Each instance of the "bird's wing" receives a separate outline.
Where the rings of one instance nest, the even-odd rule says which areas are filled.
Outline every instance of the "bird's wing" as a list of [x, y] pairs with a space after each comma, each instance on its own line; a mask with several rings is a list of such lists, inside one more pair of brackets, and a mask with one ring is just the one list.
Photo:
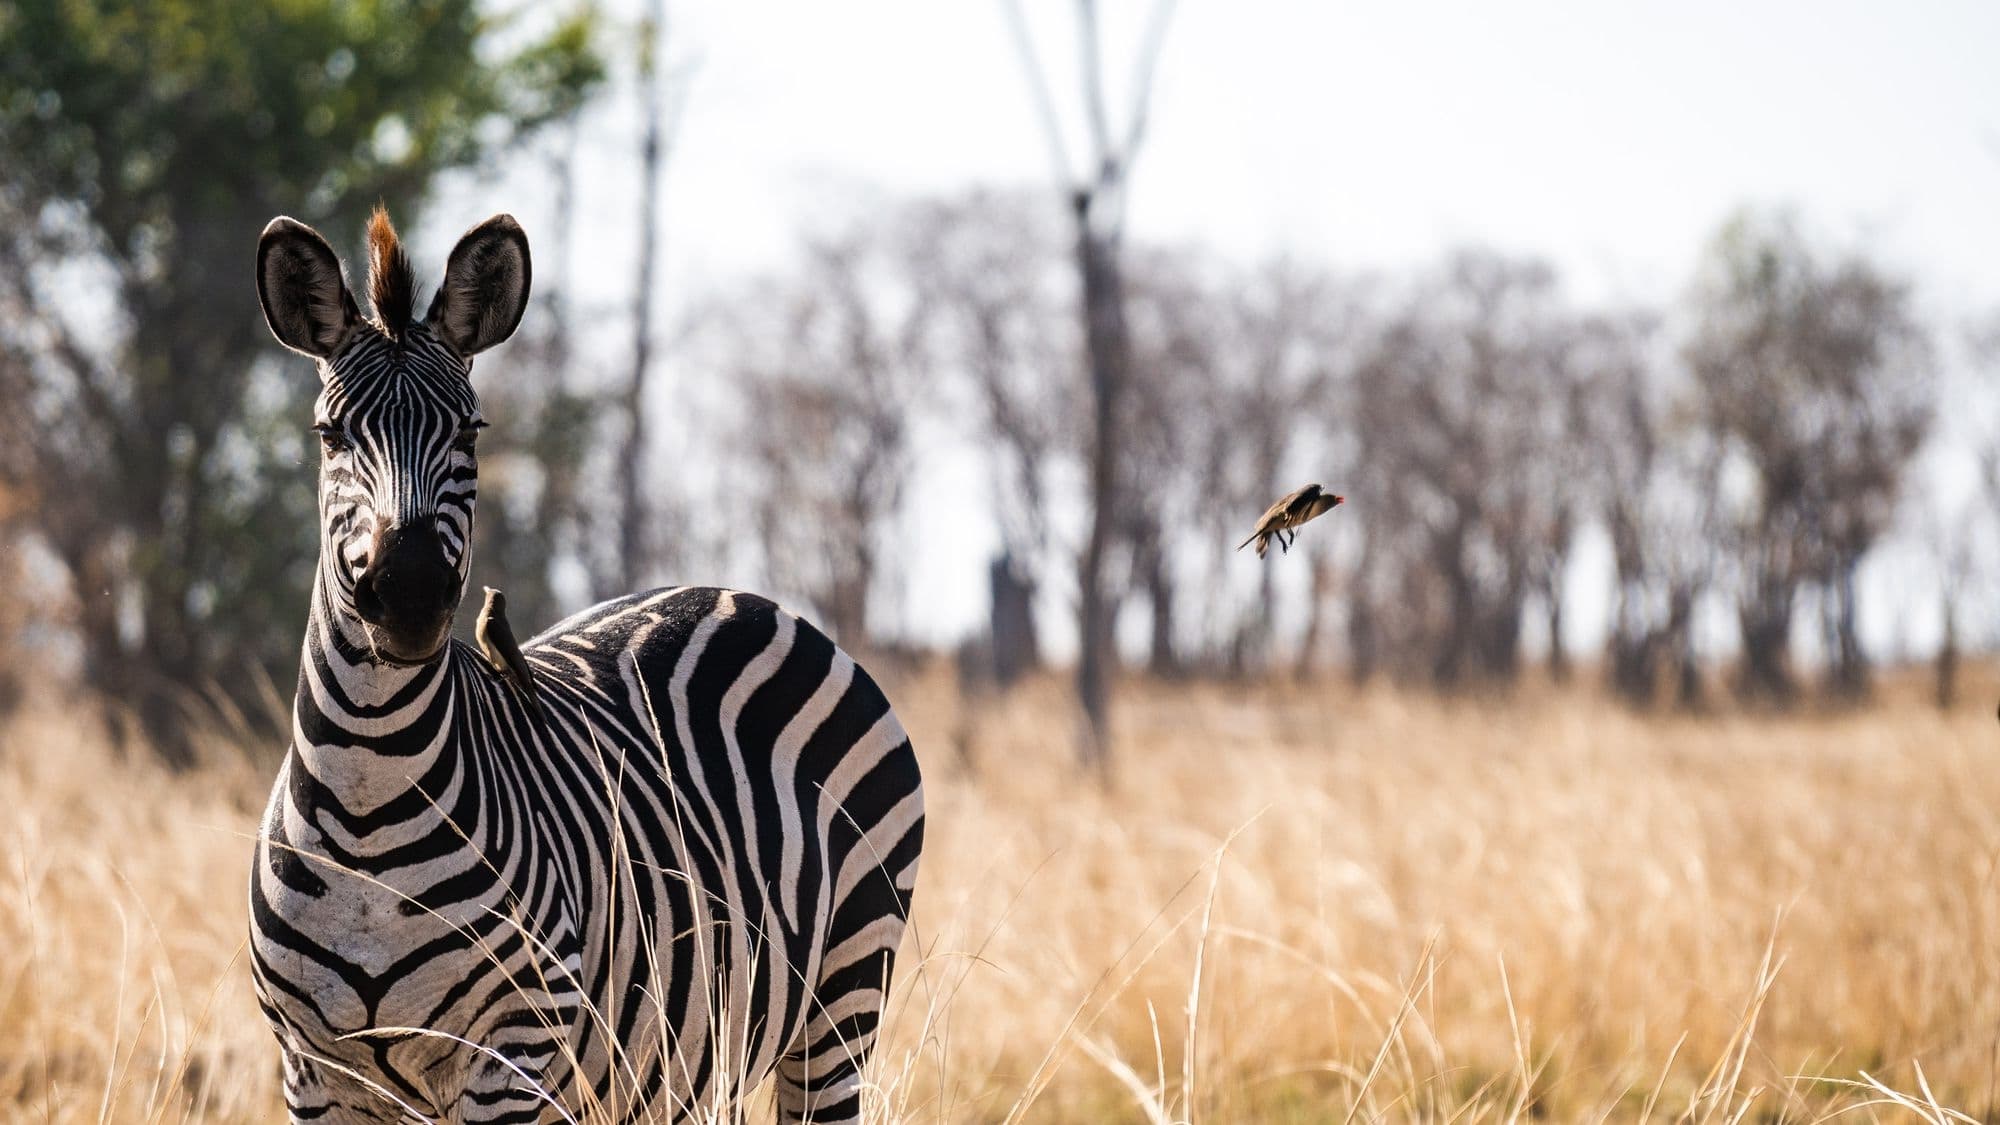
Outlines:
[[479, 616], [476, 620], [474, 632], [476, 642], [483, 656], [496, 671], [505, 671], [504, 662], [500, 653], [496, 650], [491, 636], [493, 629], [493, 605], [489, 590], [489, 596], [482, 606]]
[[1294, 495], [1287, 495], [1273, 503], [1260, 517], [1256, 525], [1258, 532], [1266, 532], [1283, 527], [1287, 509]]
[[480, 653], [493, 672], [505, 678], [513, 678], [514, 672], [507, 651], [493, 643], [491, 639], [483, 635], [478, 638]]
[[517, 644], [512, 643], [511, 634], [503, 652], [509, 672], [520, 687], [530, 695], [534, 694], [534, 682], [531, 670]]
[[1296, 523], [1310, 518], [1309, 512], [1312, 505], [1321, 495], [1321, 486], [1313, 482], [1291, 493], [1279, 502], [1283, 507], [1287, 518]]
[[[1318, 494], [1320, 487], [1315, 482], [1285, 495], [1273, 503], [1260, 517], [1251, 536], [1238, 546], [1239, 551], [1258, 538], [1303, 522], [1311, 516], [1302, 514], [1301, 501]], [[1258, 554], [1263, 557], [1265, 546], [1260, 544]]]

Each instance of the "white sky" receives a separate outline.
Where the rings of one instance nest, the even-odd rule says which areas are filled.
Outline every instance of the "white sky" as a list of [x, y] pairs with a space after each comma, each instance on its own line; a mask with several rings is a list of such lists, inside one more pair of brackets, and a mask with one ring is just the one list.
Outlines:
[[[1549, 255], [1562, 266], [1579, 294], [1671, 295], [1721, 215], [1742, 202], [1793, 201], [1834, 234], [1856, 234], [1941, 287], [2000, 292], [2000, 5], [1972, 3], [1445, 3], [1428, 0], [1382, 4], [1183, 0], [1170, 34], [1131, 214], [1137, 236], [1200, 240], [1229, 253], [1290, 249], [1341, 263], [1406, 266], [1467, 238]], [[812, 205], [812, 181], [825, 172], [909, 191], [1048, 179], [1048, 160], [998, 4], [904, 1], [830, 5], [735, 3], [680, 8], [681, 42], [702, 60], [671, 183], [673, 237], [686, 261], [772, 252]], [[1074, 89], [1067, 2], [1029, 3], [1059, 96]], [[1106, 0], [1107, 40], [1128, 52], [1147, 4]]]
[[[1181, 0], [1160, 67], [1150, 131], [1132, 193], [1133, 238], [1193, 242], [1244, 259], [1283, 250], [1340, 268], [1409, 269], [1467, 240], [1552, 258], [1579, 301], [1676, 299], [1708, 234], [1739, 204], [1795, 203], [1814, 231], [1869, 251], [1917, 280], [1923, 307], [1948, 346], [1967, 314], [2000, 307], [2000, 3], [1444, 1], [1342, 2]], [[785, 260], [798, 231], [830, 197], [857, 183], [900, 194], [1051, 181], [1050, 162], [998, 0], [857, 0], [828, 4], [713, 1], [673, 5], [674, 54], [698, 66], [666, 187], [667, 305], [677, 308], [735, 274]], [[915, 500], [914, 523], [964, 531], [929, 537], [912, 562], [904, 619], [926, 638], [960, 634], [983, 613], [983, 561], [995, 538], [981, 517], [948, 516], [958, 497], [984, 494], [976, 466], [940, 461]], [[633, 275], [634, 149], [629, 100], [595, 118], [584, 143], [581, 221], [572, 265], [585, 301], [621, 301]], [[427, 235], [441, 249], [455, 231], [502, 207], [546, 230], [548, 177], [533, 165], [445, 196]], [[1069, 0], [1025, 0], [1060, 103], [1076, 105]], [[1123, 117], [1126, 63], [1150, 3], [1104, 0], [1114, 117]]]

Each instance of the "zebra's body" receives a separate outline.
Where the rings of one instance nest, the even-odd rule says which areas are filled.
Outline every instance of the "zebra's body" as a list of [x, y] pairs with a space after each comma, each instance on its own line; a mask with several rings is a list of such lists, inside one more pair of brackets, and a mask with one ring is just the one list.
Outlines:
[[[414, 610], [398, 618], [396, 585], [429, 565], [380, 524], [434, 519], [441, 556], [463, 585], [474, 479], [467, 429], [478, 421], [461, 361], [416, 324], [382, 347], [379, 335], [337, 341], [323, 360], [324, 404], [351, 429], [364, 408], [392, 423], [346, 442], [322, 473], [324, 536], [294, 711], [294, 736], [268, 807], [251, 877], [252, 965], [260, 999], [282, 1045], [287, 1102], [294, 1122], [669, 1120], [725, 1109], [775, 1069], [784, 1117], [839, 1122], [860, 1116], [860, 1081], [910, 904], [924, 824], [919, 773], [909, 741], [877, 685], [822, 633], [761, 597], [710, 588], [667, 589], [610, 601], [566, 620], [525, 645], [540, 712], [471, 648], [447, 641], [420, 659], [399, 656], [433, 626]], [[431, 471], [382, 472], [381, 465], [412, 467], [418, 446], [437, 454]], [[414, 496], [438, 498], [391, 522], [380, 515]], [[428, 410], [445, 424], [404, 428], [392, 422]]]

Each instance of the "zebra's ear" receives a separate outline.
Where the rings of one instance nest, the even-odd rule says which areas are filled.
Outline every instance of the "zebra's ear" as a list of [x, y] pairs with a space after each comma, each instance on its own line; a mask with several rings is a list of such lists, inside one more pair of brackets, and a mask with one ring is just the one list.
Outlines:
[[426, 320], [434, 332], [462, 355], [468, 358], [507, 339], [516, 330], [525, 309], [532, 279], [528, 243], [524, 231], [510, 215], [500, 213], [466, 232], [450, 255], [443, 282], [431, 304]]
[[284, 346], [306, 355], [325, 360], [335, 354], [361, 317], [348, 289], [338, 257], [316, 230], [283, 215], [272, 220], [263, 231], [258, 247], [257, 276], [260, 301], [269, 329]]

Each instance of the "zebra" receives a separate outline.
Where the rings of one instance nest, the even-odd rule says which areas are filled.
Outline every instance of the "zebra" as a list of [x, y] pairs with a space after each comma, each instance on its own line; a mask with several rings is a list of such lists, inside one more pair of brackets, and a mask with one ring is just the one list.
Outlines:
[[741, 1099], [772, 1074], [781, 1121], [852, 1122], [863, 1112], [863, 1068], [877, 1037], [894, 959], [908, 919], [925, 822], [921, 778], [911, 743], [879, 686], [814, 626], [756, 595], [704, 586], [659, 589], [610, 600], [560, 622], [522, 647], [535, 676], [532, 696], [519, 692], [449, 631], [469, 573], [481, 408], [469, 378], [472, 357], [510, 337], [525, 309], [531, 277], [527, 236], [509, 215], [494, 216], [461, 237], [425, 316], [416, 318], [414, 271], [381, 207], [368, 224], [370, 317], [360, 313], [337, 254], [310, 226], [279, 216], [261, 234], [256, 271], [264, 318], [280, 343], [317, 361], [320, 545], [288, 747], [257, 837], [248, 892], [255, 995], [280, 1044], [284, 1096], [292, 1122], [673, 1120], [740, 1115]]

